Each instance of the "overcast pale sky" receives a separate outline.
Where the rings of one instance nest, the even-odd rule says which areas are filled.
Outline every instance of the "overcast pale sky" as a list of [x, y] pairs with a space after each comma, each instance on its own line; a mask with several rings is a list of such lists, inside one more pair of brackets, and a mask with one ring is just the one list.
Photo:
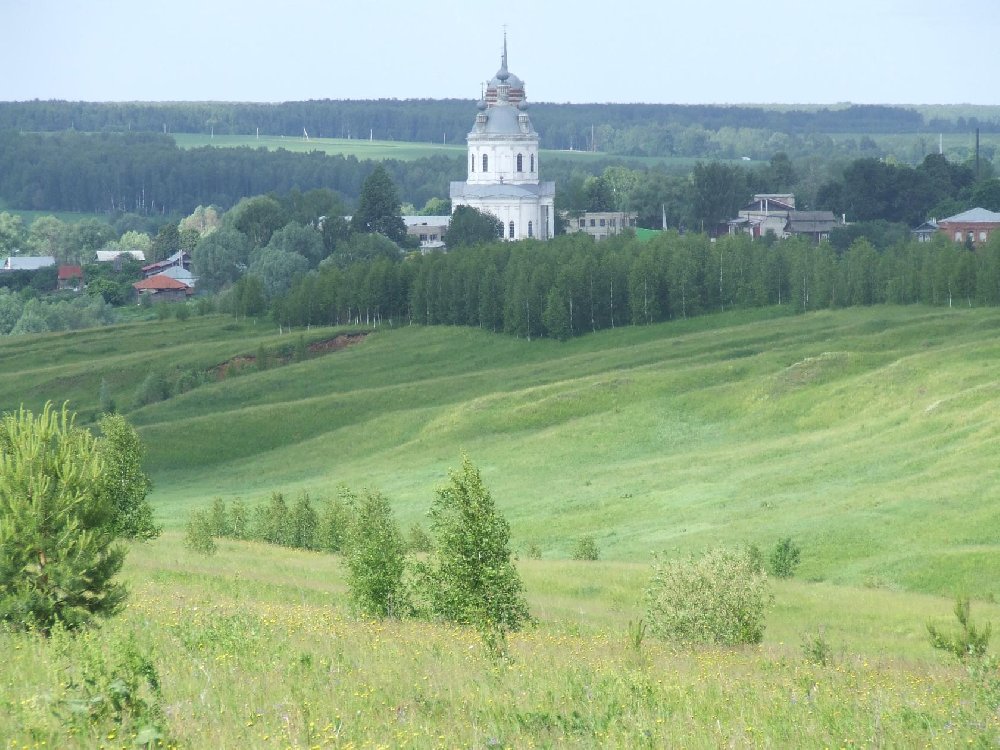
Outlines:
[[0, 0], [0, 100], [57, 99], [101, 101], [225, 100], [270, 102], [313, 99], [478, 98], [481, 82], [493, 76], [499, 64], [504, 25], [507, 29], [510, 69], [525, 80], [529, 100], [549, 102], [764, 103], [951, 103], [1000, 104], [1000, 4], [995, 0], [763, 0], [542, 0], [505, 3], [468, 0], [165, 0]]

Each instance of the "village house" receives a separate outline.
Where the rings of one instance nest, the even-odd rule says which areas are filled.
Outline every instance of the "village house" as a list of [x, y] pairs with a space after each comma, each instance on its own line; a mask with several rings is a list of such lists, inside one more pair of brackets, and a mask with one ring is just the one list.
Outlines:
[[148, 296], [154, 302], [183, 302], [194, 293], [193, 287], [180, 280], [172, 278], [165, 274], [158, 274], [131, 284], [136, 293], [136, 299], [139, 303], [144, 296]]
[[172, 268], [181, 268], [190, 272], [191, 266], [191, 257], [189, 253], [183, 250], [179, 250], [163, 260], [151, 263], [142, 267], [143, 275], [147, 278], [158, 274]]
[[402, 218], [406, 227], [407, 235], [419, 239], [421, 252], [425, 253], [434, 250], [441, 250], [445, 249], [444, 236], [450, 223], [451, 216], [436, 216], [404, 215]]
[[956, 215], [937, 221], [938, 231], [957, 242], [968, 242], [975, 247], [985, 244], [993, 233], [1000, 227], [1000, 213], [977, 207]]
[[637, 212], [616, 211], [600, 212], [564, 212], [560, 215], [564, 218], [565, 234], [580, 233], [586, 233], [598, 241], [617, 235], [627, 229], [635, 229], [638, 216]]
[[795, 199], [793, 194], [755, 194], [750, 203], [738, 211], [738, 217], [727, 222], [729, 235], [745, 233], [754, 238], [764, 237], [769, 233], [780, 239], [796, 236], [808, 237], [814, 244], [828, 239], [832, 229], [841, 223], [831, 210], [807, 211], [796, 210]]
[[83, 287], [84, 275], [82, 267], [78, 265], [59, 265], [57, 273], [57, 289], [62, 290], [69, 290], [79, 292]]

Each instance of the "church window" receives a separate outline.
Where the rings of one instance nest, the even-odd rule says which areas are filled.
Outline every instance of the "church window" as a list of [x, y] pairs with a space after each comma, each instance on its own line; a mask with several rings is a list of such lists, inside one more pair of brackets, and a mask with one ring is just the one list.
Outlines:
[[482, 171], [484, 172], [488, 172], [488, 155], [483, 153], [482, 158]]
[[586, 219], [582, 218], [580, 219], [579, 220], [579, 227], [581, 228], [585, 228], [586, 224]]
[[534, 154], [530, 154], [530, 172], [535, 172], [535, 158]]
[[471, 165], [471, 172], [475, 173], [475, 155], [471, 155], [470, 157]]
[[527, 234], [529, 238], [533, 237], [533, 225], [532, 221], [529, 221], [527, 227]]
[[508, 226], [509, 238], [512, 239], [515, 237], [515, 225], [513, 221], [511, 221]]
[[516, 172], [523, 172], [523, 156], [519, 153], [516, 157]]
[[606, 220], [603, 218], [602, 217], [599, 221], [599, 225], [603, 228], [606, 224]]

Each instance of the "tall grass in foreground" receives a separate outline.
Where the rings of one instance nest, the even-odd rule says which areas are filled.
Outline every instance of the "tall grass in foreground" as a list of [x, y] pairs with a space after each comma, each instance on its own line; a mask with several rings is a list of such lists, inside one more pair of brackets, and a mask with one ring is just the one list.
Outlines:
[[[178, 550], [176, 534], [134, 549], [130, 558], [131, 602], [125, 614], [59, 650], [35, 635], [0, 634], [0, 648], [7, 657], [0, 667], [0, 730], [7, 747], [132, 748], [137, 727], [121, 731], [109, 724], [68, 726], [59, 710], [81, 697], [69, 678], [80, 651], [104, 652], [112, 663], [125, 644], [150, 658], [159, 673], [160, 705], [171, 737], [180, 747], [540, 747], [565, 745], [625, 747], [994, 746], [1000, 736], [996, 698], [971, 682], [960, 667], [936, 656], [925, 639], [921, 659], [900, 658], [877, 647], [844, 650], [838, 634], [832, 658], [825, 667], [806, 659], [799, 644], [766, 638], [761, 646], [741, 649], [697, 648], [679, 650], [647, 637], [636, 647], [624, 623], [637, 617], [630, 596], [644, 584], [645, 570], [602, 563], [535, 562], [525, 567], [526, 583], [539, 626], [509, 636], [509, 662], [490, 658], [474, 630], [416, 621], [373, 622], [356, 618], [347, 607], [339, 557], [223, 541], [218, 556], [208, 559]], [[572, 614], [577, 603], [586, 601], [599, 615]], [[837, 626], [848, 629], [855, 618], [841, 613]], [[537, 606], [536, 595], [554, 602], [552, 610]], [[800, 618], [779, 606], [779, 615], [788, 621]], [[948, 601], [929, 598], [947, 615]], [[927, 612], [912, 625], [922, 632]]]

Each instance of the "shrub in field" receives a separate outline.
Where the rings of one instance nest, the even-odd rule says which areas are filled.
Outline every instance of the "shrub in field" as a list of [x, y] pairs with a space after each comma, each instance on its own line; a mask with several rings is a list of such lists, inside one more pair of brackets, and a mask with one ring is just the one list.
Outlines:
[[406, 546], [386, 497], [376, 490], [367, 490], [360, 496], [352, 496], [350, 502], [353, 513], [346, 546], [347, 580], [352, 600], [359, 611], [368, 616], [380, 618], [405, 616], [411, 610], [404, 582], [406, 567]]
[[699, 557], [669, 560], [654, 559], [653, 574], [645, 593], [647, 619], [651, 633], [662, 638], [683, 643], [703, 642], [730, 645], [759, 643], [763, 638], [766, 611], [770, 601], [766, 575], [753, 562], [747, 552], [716, 548]]
[[426, 553], [431, 551], [432, 547], [432, 541], [428, 533], [419, 523], [413, 523], [409, 529], [407, 541], [409, 551], [413, 552]]
[[807, 661], [823, 666], [831, 664], [833, 655], [833, 649], [826, 637], [822, 627], [816, 631], [803, 634], [802, 639], [802, 648], [803, 654]]
[[590, 535], [579, 538], [576, 542], [572, 550], [572, 556], [574, 560], [595, 561], [599, 559], [599, 549], [596, 540]]
[[24, 409], [0, 417], [0, 619], [17, 629], [34, 628], [46, 634], [58, 622], [71, 629], [88, 624], [96, 616], [108, 616], [120, 610], [126, 595], [124, 586], [113, 581], [125, 558], [125, 548], [114, 544], [114, 508], [101, 475], [105, 468], [105, 451], [88, 431], [75, 427], [74, 418], [64, 406], [59, 412], [47, 404], [38, 416]]
[[489, 490], [483, 484], [478, 469], [463, 455], [462, 468], [451, 472], [449, 484], [439, 489], [430, 509], [431, 524], [434, 546], [429, 563], [422, 568], [423, 589], [434, 614], [445, 620], [473, 625], [480, 631], [490, 650], [505, 652], [505, 632], [519, 629], [530, 620], [521, 580], [513, 562], [509, 544], [509, 525], [496, 508]]
[[961, 661], [967, 661], [981, 658], [986, 655], [991, 633], [991, 624], [987, 623], [984, 627], [978, 627], [972, 623], [970, 601], [968, 596], [961, 595], [956, 598], [954, 613], [959, 625], [958, 631], [950, 633], [943, 632], [932, 623], [928, 622], [927, 627], [931, 644], [935, 648], [949, 652]]
[[137, 433], [125, 417], [119, 414], [104, 414], [99, 423], [102, 434], [99, 444], [104, 461], [101, 486], [112, 509], [111, 528], [118, 536], [129, 539], [149, 540], [158, 536], [162, 529], [154, 523], [152, 508], [147, 498], [152, 483], [142, 469], [142, 460], [145, 454], [145, 449]]
[[198, 508], [190, 513], [185, 529], [184, 545], [187, 549], [205, 555], [214, 555], [217, 551], [217, 546], [213, 534], [211, 514], [207, 511]]
[[212, 536], [217, 537], [233, 537], [233, 532], [230, 514], [227, 509], [225, 502], [222, 498], [215, 498], [208, 513], [208, 523]]
[[[66, 662], [64, 669], [66, 690], [69, 696], [53, 707], [56, 714], [66, 724], [75, 728], [82, 736], [92, 738], [95, 747], [119, 735], [123, 739], [132, 735], [131, 747], [166, 747], [170, 742], [169, 730], [164, 712], [158, 672], [150, 656], [141, 650], [132, 636], [122, 643], [100, 646], [94, 639], [84, 638], [58, 644], [58, 648]], [[57, 632], [53, 640], [60, 640]]]
[[537, 560], [542, 558], [542, 548], [536, 543], [529, 543], [525, 549], [525, 556], [529, 559]]
[[255, 540], [283, 546], [289, 546], [292, 535], [291, 522], [291, 515], [282, 493], [274, 492], [267, 503], [259, 505], [254, 509], [250, 537]]
[[288, 546], [303, 549], [313, 550], [318, 548], [317, 541], [317, 531], [319, 523], [319, 515], [311, 505], [308, 493], [302, 493], [291, 510], [290, 517]]
[[159, 371], [151, 371], [141, 383], [138, 387], [135, 394], [135, 400], [136, 406], [142, 406], [154, 403], [168, 399], [171, 395], [171, 389], [170, 384], [165, 374]]
[[99, 389], [98, 396], [99, 408], [102, 413], [111, 414], [117, 410], [116, 405], [109, 386], [105, 378], [102, 377]]
[[768, 570], [775, 578], [788, 578], [794, 576], [794, 571], [800, 562], [801, 550], [790, 538], [786, 537], [778, 542], [771, 554], [768, 561]]
[[240, 498], [236, 498], [229, 507], [227, 524], [233, 538], [241, 540], [248, 539], [249, 529], [248, 513], [245, 505]]
[[[335, 497], [327, 500], [324, 504], [320, 514], [316, 543], [319, 549], [329, 552], [340, 552], [344, 547], [351, 519], [351, 511], [346, 501], [340, 497]], [[342, 487], [341, 492], [342, 496], [350, 497], [350, 493]]]

